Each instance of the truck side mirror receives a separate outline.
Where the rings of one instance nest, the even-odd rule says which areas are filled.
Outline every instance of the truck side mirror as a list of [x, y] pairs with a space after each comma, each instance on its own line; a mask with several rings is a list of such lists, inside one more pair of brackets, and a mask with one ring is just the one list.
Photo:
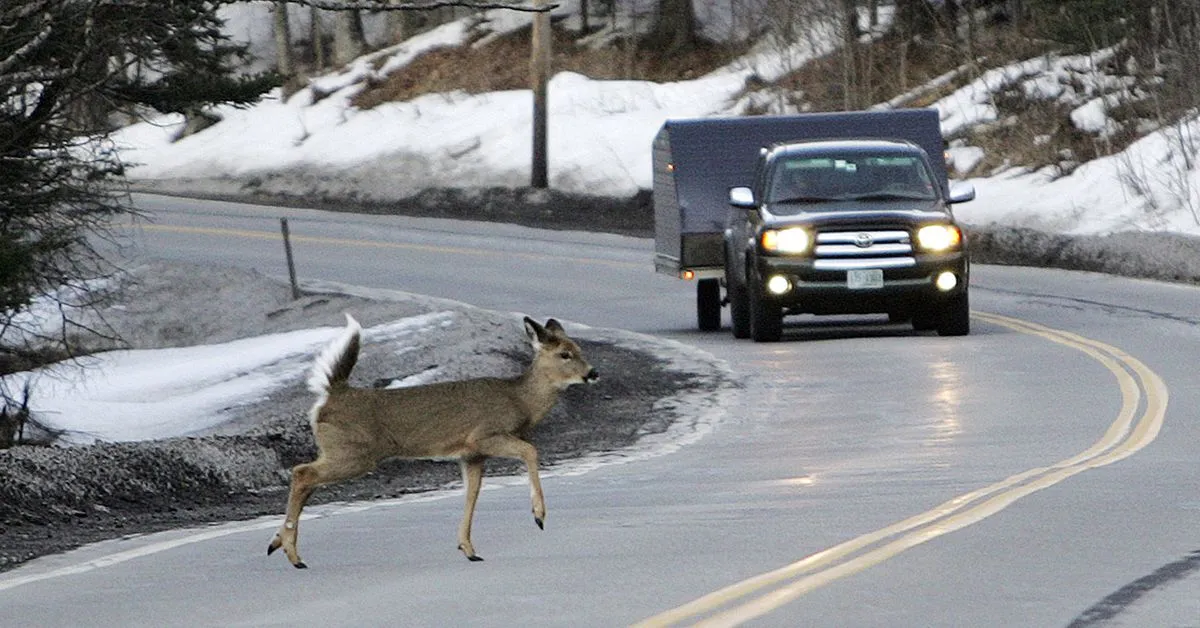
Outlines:
[[751, 209], [756, 207], [754, 196], [752, 190], [748, 187], [732, 187], [729, 191], [729, 204], [735, 207], [747, 209]]
[[952, 204], [968, 202], [974, 200], [976, 196], [976, 192], [973, 184], [963, 181], [950, 181], [949, 190], [948, 202]]

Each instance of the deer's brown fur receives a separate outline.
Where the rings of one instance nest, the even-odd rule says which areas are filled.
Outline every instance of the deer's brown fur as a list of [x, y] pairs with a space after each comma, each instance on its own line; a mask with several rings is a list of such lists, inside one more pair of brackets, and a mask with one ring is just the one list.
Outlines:
[[529, 475], [533, 515], [538, 526], [544, 526], [545, 506], [539, 476], [536, 450], [523, 436], [546, 416], [557, 400], [560, 391], [570, 385], [597, 380], [596, 371], [584, 360], [577, 344], [567, 336], [558, 321], [551, 319], [543, 326], [527, 317], [523, 320], [534, 350], [534, 359], [524, 373], [514, 378], [481, 378], [394, 389], [353, 388], [347, 383], [360, 349], [361, 327], [348, 314], [346, 332], [317, 358], [308, 386], [320, 396], [309, 414], [319, 452], [317, 460], [293, 468], [285, 521], [267, 549], [269, 554], [282, 547], [291, 563], [300, 569], [306, 566], [296, 551], [298, 525], [303, 507], [316, 487], [357, 477], [373, 470], [379, 461], [388, 458], [459, 458], [466, 488], [465, 512], [458, 531], [459, 549], [471, 560], [482, 560], [475, 552], [470, 537], [473, 514], [482, 479], [484, 461], [491, 456], [523, 460]]

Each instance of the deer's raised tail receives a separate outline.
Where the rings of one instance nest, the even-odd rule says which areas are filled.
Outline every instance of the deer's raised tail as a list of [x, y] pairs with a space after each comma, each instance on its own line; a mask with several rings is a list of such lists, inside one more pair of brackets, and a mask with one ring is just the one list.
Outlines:
[[309, 413], [310, 423], [315, 428], [316, 417], [328, 398], [328, 394], [333, 387], [345, 385], [356, 363], [360, 348], [361, 326], [351, 315], [346, 314], [347, 324], [340, 337], [327, 346], [317, 358], [312, 367], [307, 383], [308, 389], [319, 396]]

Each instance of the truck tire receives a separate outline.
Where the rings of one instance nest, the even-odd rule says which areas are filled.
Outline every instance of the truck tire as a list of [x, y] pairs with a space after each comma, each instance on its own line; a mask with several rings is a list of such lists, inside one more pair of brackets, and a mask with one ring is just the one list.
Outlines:
[[756, 342], [776, 342], [782, 338], [782, 309], [780, 305], [768, 299], [763, 292], [762, 283], [756, 277], [749, 288], [749, 305], [751, 338]]
[[959, 336], [968, 335], [970, 330], [970, 314], [968, 293], [964, 290], [961, 294], [952, 297], [941, 312], [937, 327], [938, 336]]
[[702, 279], [697, 282], [697, 314], [698, 326], [701, 331], [714, 331], [719, 329], [721, 324], [721, 310], [720, 283], [718, 279]]
[[938, 317], [937, 312], [931, 311], [927, 309], [922, 309], [915, 313], [911, 321], [914, 330], [919, 332], [930, 331], [936, 329], [938, 325]]
[[747, 291], [745, 286], [740, 286], [734, 282], [730, 282], [728, 286], [731, 326], [732, 335], [738, 339], [745, 339], [750, 337], [750, 312]]
[[725, 273], [726, 287], [729, 303], [732, 335], [737, 339], [745, 339], [750, 337], [750, 315], [747, 290], [745, 284], [737, 281], [733, 275], [735, 266], [731, 262], [729, 258], [728, 249], [726, 249], [725, 262]]

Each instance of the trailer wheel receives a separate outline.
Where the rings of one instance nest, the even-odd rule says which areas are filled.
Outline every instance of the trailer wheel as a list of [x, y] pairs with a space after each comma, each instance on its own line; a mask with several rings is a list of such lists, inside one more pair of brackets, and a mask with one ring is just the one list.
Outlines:
[[721, 324], [721, 311], [720, 284], [718, 279], [702, 279], [697, 282], [697, 312], [698, 326], [701, 331], [714, 331], [719, 329]]

